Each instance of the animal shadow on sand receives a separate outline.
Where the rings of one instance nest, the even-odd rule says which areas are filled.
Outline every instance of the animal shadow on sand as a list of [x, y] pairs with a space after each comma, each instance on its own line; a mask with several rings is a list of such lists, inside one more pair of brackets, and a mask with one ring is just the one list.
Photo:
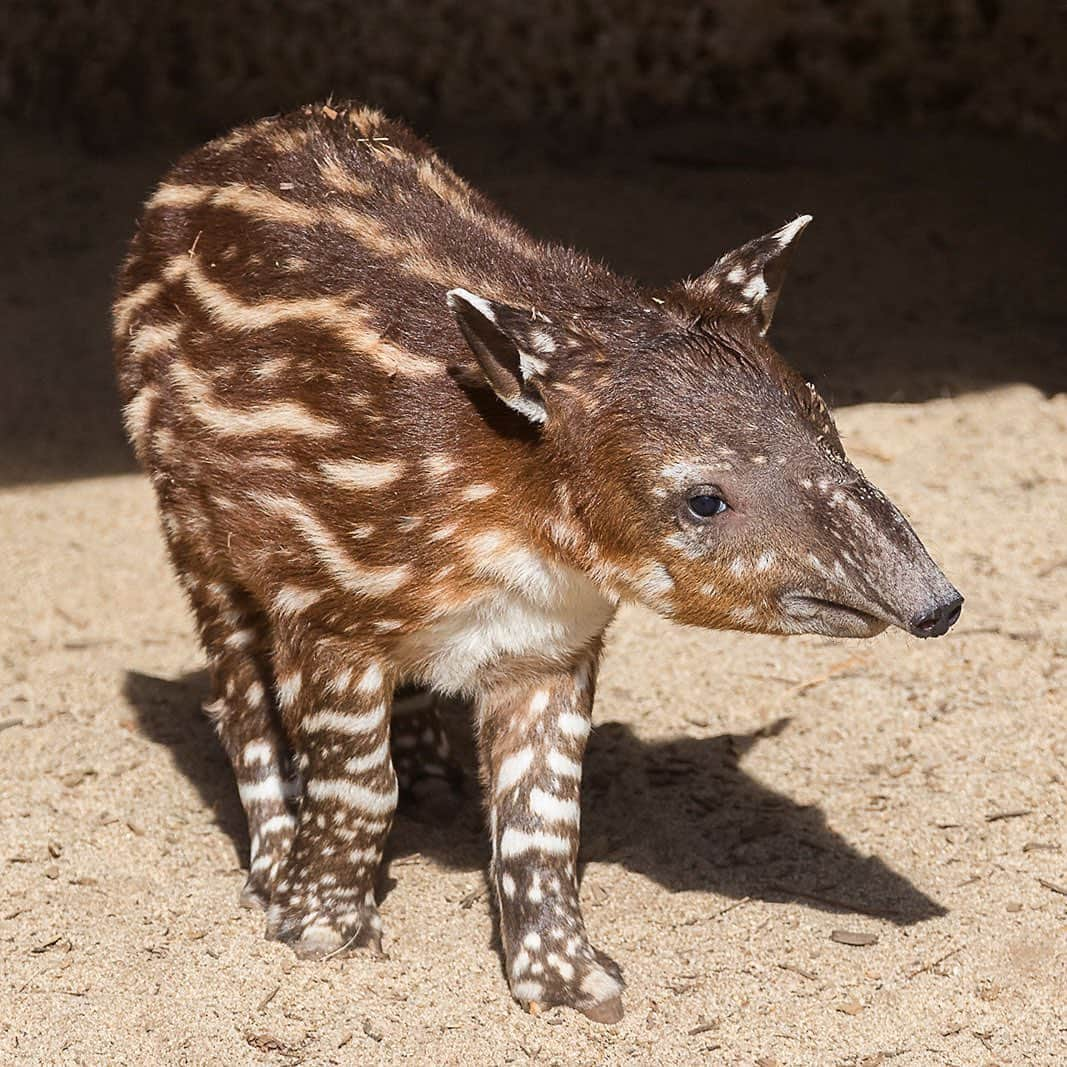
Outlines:
[[[830, 827], [818, 806], [802, 805], [754, 780], [741, 766], [742, 758], [758, 744], [771, 744], [788, 726], [787, 718], [750, 733], [643, 741], [623, 722], [602, 722], [592, 733], [584, 766], [581, 863], [615, 863], [653, 879], [670, 891], [711, 891], [736, 900], [797, 901], [824, 911], [865, 914], [907, 926], [946, 914], [946, 910], [878, 857], [861, 854]], [[207, 696], [207, 675], [198, 671], [170, 681], [130, 670], [123, 689], [145, 737], [169, 748], [176, 768], [189, 779], [233, 843], [240, 863], [247, 865], [248, 841], [245, 820], [228, 761], [201, 707]], [[414, 797], [403, 800], [387, 848], [381, 890], [386, 896], [409, 858], [419, 854], [454, 869], [485, 871], [488, 847], [477, 786], [470, 723], [464, 709], [456, 707], [446, 714], [446, 725], [467, 773], [460, 793], [437, 781], [418, 784]]]

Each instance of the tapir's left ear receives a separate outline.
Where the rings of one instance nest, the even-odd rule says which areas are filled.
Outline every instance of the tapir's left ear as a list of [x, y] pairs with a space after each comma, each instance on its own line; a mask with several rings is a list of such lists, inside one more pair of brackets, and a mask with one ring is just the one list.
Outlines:
[[686, 288], [691, 298], [723, 311], [753, 316], [761, 334], [765, 334], [769, 328], [784, 278], [793, 243], [811, 220], [811, 215], [801, 215], [778, 230], [752, 241], [724, 255], [705, 273], [687, 284]]
[[543, 393], [549, 374], [550, 360], [563, 340], [562, 332], [548, 319], [534, 312], [513, 307], [457, 288], [447, 292], [447, 303], [478, 364], [486, 382], [503, 402], [535, 423], [544, 423], [547, 417]]

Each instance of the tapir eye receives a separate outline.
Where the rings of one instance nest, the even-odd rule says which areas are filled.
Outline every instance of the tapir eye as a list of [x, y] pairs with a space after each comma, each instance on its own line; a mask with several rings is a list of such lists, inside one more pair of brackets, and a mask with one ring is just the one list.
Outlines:
[[724, 500], [713, 489], [706, 487], [700, 487], [690, 491], [687, 497], [687, 507], [692, 516], [698, 519], [709, 519], [727, 510], [728, 506]]

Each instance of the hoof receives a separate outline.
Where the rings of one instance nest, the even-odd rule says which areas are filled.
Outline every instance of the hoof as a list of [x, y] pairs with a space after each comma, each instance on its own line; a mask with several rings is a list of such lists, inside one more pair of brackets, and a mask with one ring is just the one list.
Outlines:
[[594, 1022], [609, 1024], [620, 1022], [624, 1014], [622, 995], [624, 985], [618, 967], [607, 957], [585, 946], [584, 958], [579, 965], [562, 962], [556, 956], [546, 957], [546, 963], [522, 961], [521, 975], [512, 985], [513, 996], [533, 1015], [539, 1015], [546, 1007], [561, 1006], [573, 1008]]
[[239, 897], [239, 905], [244, 908], [266, 910], [270, 902], [270, 894], [268, 889], [250, 876], [241, 890]]
[[348, 912], [340, 916], [329, 916], [319, 913], [302, 914], [286, 913], [275, 903], [268, 910], [266, 939], [280, 941], [290, 946], [298, 958], [305, 960], [320, 960], [348, 957], [362, 953], [383, 957], [381, 925], [376, 909], [368, 908]]
[[619, 1022], [625, 1013], [621, 996], [616, 996], [608, 1000], [599, 1002], [586, 1006], [578, 1004], [577, 1009], [592, 1021], [605, 1024], [613, 1024]]

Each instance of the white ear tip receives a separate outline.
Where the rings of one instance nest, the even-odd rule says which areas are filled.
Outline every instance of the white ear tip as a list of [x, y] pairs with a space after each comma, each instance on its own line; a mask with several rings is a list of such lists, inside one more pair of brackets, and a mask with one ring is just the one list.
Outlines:
[[446, 302], [451, 310], [456, 311], [458, 304], [462, 302], [474, 307], [483, 315], [491, 321], [496, 322], [495, 314], [490, 303], [483, 298], [462, 288], [455, 288], [446, 293]]
[[784, 226], [775, 234], [780, 244], [784, 245], [789, 243], [797, 237], [807, 226], [811, 222], [813, 217], [809, 214], [804, 214], [798, 216], [789, 223]]

